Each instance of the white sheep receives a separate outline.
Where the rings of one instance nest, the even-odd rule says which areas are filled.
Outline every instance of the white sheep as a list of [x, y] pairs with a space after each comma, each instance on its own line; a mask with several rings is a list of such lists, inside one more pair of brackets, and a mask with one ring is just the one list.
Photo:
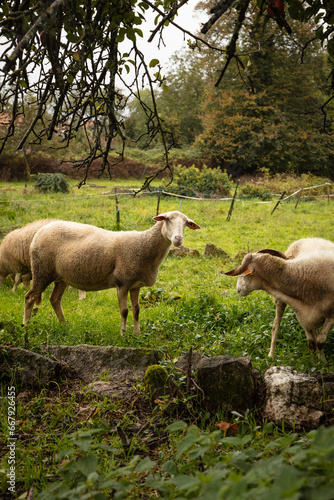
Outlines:
[[53, 221], [53, 219], [45, 219], [32, 222], [21, 228], [16, 229], [7, 234], [2, 241], [0, 247], [0, 287], [4, 280], [10, 275], [14, 280], [13, 292], [15, 292], [19, 283], [22, 281], [24, 286], [25, 287], [29, 288], [31, 276], [31, 272], [29, 250], [32, 239], [38, 230], [45, 225]]
[[[290, 247], [290, 258], [281, 252], [268, 249], [252, 254], [247, 254], [239, 267], [223, 274], [231, 276], [238, 276], [237, 291], [240, 295], [245, 296], [255, 290], [264, 290], [275, 298], [278, 307], [272, 333], [272, 344], [269, 354], [273, 358], [280, 321], [287, 303], [294, 311], [300, 324], [304, 328], [310, 349], [317, 352], [318, 357], [325, 362], [324, 347], [327, 336], [334, 324], [334, 253], [329, 241], [325, 249], [305, 250], [298, 253], [298, 248], [302, 247], [303, 243], [295, 242], [294, 246]], [[322, 328], [318, 336], [316, 332], [320, 328]], [[297, 254], [292, 253], [297, 250]]]
[[130, 293], [134, 323], [134, 333], [139, 333], [139, 292], [141, 287], [153, 285], [156, 281], [159, 267], [169, 251], [171, 244], [177, 247], [182, 245], [185, 226], [191, 229], [200, 229], [199, 225], [180, 212], [174, 211], [161, 214], [153, 218], [157, 224], [145, 231], [127, 231], [115, 232], [80, 223], [59, 221], [53, 222], [42, 228], [36, 233], [31, 245], [32, 286], [25, 299], [24, 325], [29, 321], [34, 304], [40, 305], [41, 294], [50, 283], [55, 282], [55, 286], [50, 298], [51, 304], [60, 322], [64, 322], [65, 318], [61, 306], [61, 298], [67, 285], [87, 291], [94, 291], [116, 287], [121, 317], [121, 332], [125, 331], [128, 312], [127, 295]]
[[[334, 251], [334, 245], [331, 241], [320, 238], [312, 237], [314, 238], [305, 238], [297, 240], [290, 245], [285, 252], [285, 256], [289, 259], [292, 259], [298, 256], [305, 255], [313, 252], [317, 250], [325, 250]], [[274, 359], [275, 357], [275, 350], [277, 338], [283, 314], [287, 304], [278, 299], [274, 299], [276, 307], [276, 311], [272, 329], [271, 344], [268, 356]], [[239, 276], [241, 280], [243, 275]]]
[[[28, 224], [24, 227], [13, 230], [5, 236], [0, 245], [0, 287], [5, 279], [9, 276], [13, 279], [14, 283], [12, 290], [15, 292], [19, 284], [22, 282], [25, 289], [29, 289], [30, 285], [30, 281], [32, 277], [31, 273], [30, 256], [29, 252], [32, 239], [40, 228], [50, 223], [55, 221], [55, 219], [41, 219]], [[79, 300], [85, 299], [85, 292], [80, 290], [79, 291]]]

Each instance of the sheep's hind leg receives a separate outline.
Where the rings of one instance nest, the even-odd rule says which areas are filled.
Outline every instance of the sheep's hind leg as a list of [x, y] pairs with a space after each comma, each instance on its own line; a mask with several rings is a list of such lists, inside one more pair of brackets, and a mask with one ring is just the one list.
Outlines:
[[272, 358], [273, 360], [275, 357], [275, 352], [276, 342], [279, 331], [280, 326], [283, 314], [287, 304], [283, 302], [278, 299], [275, 300], [276, 308], [276, 313], [272, 328], [271, 344], [270, 349], [268, 356]]
[[64, 293], [67, 287], [67, 284], [63, 281], [58, 281], [54, 283], [54, 287], [52, 292], [50, 296], [50, 301], [58, 319], [61, 323], [65, 323], [66, 321], [62, 308], [61, 304], [61, 300]]
[[139, 303], [139, 296], [140, 288], [135, 288], [137, 289], [131, 289], [130, 291], [130, 295], [132, 307], [134, 326], [134, 334], [140, 334], [139, 315], [140, 308]]
[[20, 273], [16, 273], [14, 276], [14, 284], [12, 288], [12, 291], [15, 293], [19, 284], [21, 283], [22, 279], [22, 274]]
[[124, 287], [117, 287], [117, 293], [121, 318], [121, 335], [125, 334], [128, 312], [128, 305], [127, 301], [128, 289]]

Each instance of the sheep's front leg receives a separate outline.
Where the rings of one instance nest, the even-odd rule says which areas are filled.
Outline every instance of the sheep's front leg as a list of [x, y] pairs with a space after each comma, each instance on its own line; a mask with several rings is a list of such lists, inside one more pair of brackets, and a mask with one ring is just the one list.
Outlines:
[[131, 289], [130, 291], [130, 295], [132, 307], [134, 326], [134, 334], [140, 334], [139, 315], [140, 308], [139, 303], [139, 296], [140, 288], [135, 288], [137, 289]]
[[33, 309], [34, 304], [40, 305], [41, 303], [42, 297], [41, 292], [35, 291], [31, 287], [31, 291], [30, 289], [25, 296], [25, 308], [24, 313], [23, 324], [26, 325], [29, 321], [30, 320]]
[[52, 292], [50, 296], [50, 301], [58, 319], [61, 323], [65, 323], [66, 321], [65, 316], [64, 316], [61, 304], [61, 300], [64, 293], [67, 287], [67, 285], [64, 281], [54, 282], [54, 287]]
[[117, 293], [121, 318], [121, 335], [125, 334], [126, 329], [126, 325], [128, 313], [128, 305], [127, 301], [128, 289], [124, 287], [117, 287]]
[[278, 299], [275, 300], [276, 306], [276, 313], [272, 328], [271, 344], [270, 349], [268, 356], [272, 358], [273, 360], [275, 357], [275, 350], [277, 338], [282, 318], [285, 309], [287, 304]]
[[317, 350], [317, 331], [315, 330], [305, 330], [306, 335], [309, 349], [314, 352], [318, 351]]
[[330, 332], [334, 325], [334, 318], [329, 318], [327, 319], [326, 319], [324, 324], [317, 338], [317, 346], [318, 350], [317, 355], [320, 359], [326, 363], [327, 363], [327, 361], [324, 354], [324, 348], [328, 333]]

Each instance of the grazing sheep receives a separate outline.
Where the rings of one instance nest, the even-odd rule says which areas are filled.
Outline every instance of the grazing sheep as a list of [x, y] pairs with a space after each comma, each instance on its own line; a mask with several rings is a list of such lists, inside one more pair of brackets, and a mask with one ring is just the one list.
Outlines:
[[[22, 282], [25, 289], [29, 289], [32, 276], [31, 271], [29, 250], [33, 238], [40, 228], [52, 222], [56, 222], [56, 219], [43, 219], [32, 222], [21, 228], [16, 229], [7, 234], [2, 241], [0, 245], [0, 287], [9, 274], [14, 282], [12, 290], [16, 292], [18, 285]], [[85, 299], [85, 292], [80, 290], [79, 291], [79, 300]]]
[[[239, 267], [223, 274], [231, 276], [239, 276], [237, 284], [237, 290], [240, 295], [245, 296], [255, 290], [264, 290], [274, 297], [279, 310], [276, 316], [273, 328], [272, 346], [269, 355], [273, 355], [277, 335], [280, 322], [286, 303], [293, 309], [299, 322], [305, 331], [310, 349], [317, 352], [318, 357], [325, 362], [324, 347], [327, 336], [334, 324], [334, 254], [331, 246], [327, 244], [327, 249], [318, 249], [302, 252], [293, 257], [294, 247], [296, 251], [304, 244], [300, 243], [290, 247], [290, 258], [278, 251], [268, 249], [252, 254], [247, 254]], [[317, 337], [317, 331], [320, 327], [322, 329]]]
[[66, 321], [61, 306], [61, 298], [67, 285], [87, 291], [94, 291], [116, 287], [121, 316], [121, 331], [125, 331], [128, 312], [127, 296], [130, 291], [134, 324], [134, 333], [139, 333], [139, 291], [142, 286], [151, 286], [155, 283], [160, 265], [168, 253], [171, 244], [179, 248], [183, 242], [183, 233], [186, 226], [192, 229], [201, 229], [198, 225], [180, 212], [174, 211], [161, 214], [152, 218], [157, 222], [152, 228], [141, 232], [136, 231], [114, 232], [89, 225], [71, 222], [58, 221], [41, 228], [36, 234], [31, 245], [32, 286], [25, 299], [24, 325], [29, 321], [34, 304], [40, 304], [42, 293], [51, 282], [55, 282], [55, 287], [50, 297], [51, 304], [60, 322]]
[[[315, 238], [304, 238], [296, 241], [291, 244], [286, 250], [285, 255], [288, 259], [292, 259], [298, 256], [305, 255], [313, 252], [316, 250], [325, 250], [334, 251], [334, 245], [331, 241], [320, 238], [313, 237]], [[276, 307], [276, 311], [275, 318], [273, 323], [272, 332], [271, 344], [270, 349], [268, 356], [274, 359], [275, 357], [275, 352], [276, 342], [281, 322], [281, 320], [287, 304], [278, 299], [274, 299]], [[242, 276], [244, 275], [241, 275], [240, 280]]]
[[24, 286], [29, 288], [31, 274], [29, 250], [32, 239], [38, 230], [45, 225], [55, 220], [53, 219], [43, 219], [31, 223], [21, 228], [16, 229], [7, 234], [2, 241], [0, 247], [0, 286], [9, 275], [14, 275], [14, 281], [13, 292], [15, 292], [19, 283], [22, 281]]

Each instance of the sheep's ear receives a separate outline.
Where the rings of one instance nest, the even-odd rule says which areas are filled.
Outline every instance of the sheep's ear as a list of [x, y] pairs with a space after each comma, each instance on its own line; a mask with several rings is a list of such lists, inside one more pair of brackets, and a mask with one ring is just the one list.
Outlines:
[[237, 268], [227, 272], [221, 271], [221, 275], [222, 274], [229, 276], [236, 276], [240, 274], [239, 269], [241, 268]]
[[166, 219], [164, 218], [166, 218], [164, 214], [159, 214], [161, 215], [158, 215], [152, 218], [153, 220], [158, 221], [162, 221]]
[[188, 219], [186, 223], [186, 226], [191, 229], [194, 230], [201, 229], [201, 227], [193, 221], [190, 219]]
[[288, 259], [284, 253], [280, 251], [273, 249], [264, 249], [259, 251], [256, 253], [268, 254], [285, 259], [286, 260]]
[[253, 272], [248, 268], [248, 266], [252, 259], [252, 254], [250, 253], [248, 254], [246, 254], [240, 266], [230, 271], [226, 272], [221, 271], [221, 274], [224, 274], [230, 276], [237, 276], [248, 271], [249, 271]]

